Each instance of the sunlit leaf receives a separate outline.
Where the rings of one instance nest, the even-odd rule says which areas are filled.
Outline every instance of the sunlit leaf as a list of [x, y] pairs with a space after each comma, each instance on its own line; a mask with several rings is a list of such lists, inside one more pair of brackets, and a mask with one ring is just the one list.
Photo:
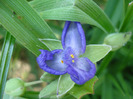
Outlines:
[[65, 75], [60, 76], [58, 83], [57, 93], [58, 93], [57, 97], [60, 97], [64, 95], [73, 88], [75, 84], [71, 79], [69, 74], [65, 74]]
[[30, 51], [36, 55], [38, 55], [40, 54], [39, 49], [48, 49], [44, 44], [39, 41], [39, 39], [47, 38], [51, 38], [56, 39], [54, 35], [51, 30], [46, 23], [33, 9], [26, 1], [27, 0], [0, 0], [0, 22], [4, 28], [8, 30], [16, 39], [17, 40], [25, 47], [30, 50]]
[[90, 0], [44, 0], [35, 0], [31, 2], [30, 1], [31, 6], [36, 9], [36, 10], [40, 12], [40, 14], [44, 19], [57, 20], [64, 20], [77, 21], [86, 23], [97, 26], [98, 27], [104, 31], [107, 32], [114, 32], [115, 30], [112, 24], [109, 19], [102, 10], [94, 1]]
[[70, 90], [72, 89], [75, 83], [71, 80], [70, 75], [66, 74], [61, 76], [60, 75], [59, 79], [56, 80], [52, 82], [48, 85], [42, 90], [41, 91], [39, 95], [40, 98], [49, 98], [47, 97], [52, 98], [60, 97], [64, 95]]
[[57, 89], [58, 80], [56, 80], [52, 82], [40, 91], [39, 98], [48, 98], [52, 97], [56, 98], [57, 92], [56, 93]]
[[94, 45], [87, 45], [85, 53], [82, 55], [82, 57], [86, 57], [90, 59], [93, 63], [95, 63], [105, 57], [111, 50], [112, 49], [111, 46], [106, 45], [102, 44], [96, 44]]
[[95, 83], [98, 79], [96, 76], [90, 80], [83, 85], [75, 85], [69, 92], [70, 94], [74, 96], [74, 97], [78, 99], [82, 97], [83, 95], [88, 94], [94, 94], [94, 85]]

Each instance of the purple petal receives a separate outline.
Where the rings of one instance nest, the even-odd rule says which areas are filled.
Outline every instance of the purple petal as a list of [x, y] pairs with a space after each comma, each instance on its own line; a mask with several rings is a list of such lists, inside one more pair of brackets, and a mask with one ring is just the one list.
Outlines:
[[74, 51], [76, 54], [76, 55], [83, 54], [85, 52], [86, 46], [86, 42], [84, 32], [80, 23], [78, 22], [74, 22], [66, 21], [62, 34], [62, 45], [65, 50], [67, 47], [71, 47]]
[[69, 66], [67, 69], [68, 74], [70, 74], [71, 79], [77, 84], [81, 85], [85, 83], [87, 81], [94, 77], [96, 72], [95, 64], [94, 64], [87, 58], [79, 58], [79, 60], [75, 63], [77, 64], [73, 66]]
[[50, 52], [50, 51], [45, 50], [41, 50], [40, 49], [41, 53], [37, 58], [37, 63], [39, 64], [40, 68], [49, 73], [56, 75], [61, 75], [66, 73], [66, 71], [67, 65], [63, 63], [62, 56], [62, 54], [63, 50], [54, 50]]

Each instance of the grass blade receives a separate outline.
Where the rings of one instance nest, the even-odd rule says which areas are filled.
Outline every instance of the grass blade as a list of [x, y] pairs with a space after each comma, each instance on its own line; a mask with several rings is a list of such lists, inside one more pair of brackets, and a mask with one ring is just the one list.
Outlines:
[[26, 1], [27, 0], [0, 0], [0, 22], [4, 28], [10, 32], [22, 45], [28, 49], [33, 53], [38, 56], [40, 54], [39, 49], [48, 49], [44, 44], [39, 41], [39, 37], [41, 39], [48, 38], [52, 38], [56, 39], [52, 31], [46, 23], [34, 10]]
[[6, 81], [9, 68], [9, 66], [12, 54], [15, 40], [14, 36], [13, 38], [8, 32], [7, 34], [3, 45], [2, 52], [0, 62], [0, 99], [2, 99], [4, 91]]
[[35, 0], [31, 2], [30, 1], [31, 6], [36, 9], [36, 10], [40, 12], [40, 14], [44, 19], [61, 20], [77, 21], [86, 23], [97, 26], [105, 32], [109, 33], [111, 32], [115, 32], [115, 28], [114, 27], [107, 16], [106, 15], [103, 11], [94, 1], [90, 0]]
[[122, 32], [127, 31], [127, 27], [128, 28], [130, 24], [133, 19], [133, 1], [130, 3], [129, 3], [126, 15], [120, 27], [119, 31]]
[[106, 78], [105, 77], [104, 82], [102, 86], [102, 90], [101, 99], [114, 99], [113, 96], [113, 90], [112, 81], [111, 83], [110, 78], [109, 80], [107, 75]]
[[124, 11], [123, 6], [123, 1], [125, 0], [108, 0], [107, 3], [105, 10], [106, 13], [109, 17], [114, 25], [115, 26], [117, 26], [118, 27], [120, 22], [121, 22], [122, 19], [124, 15], [122, 15], [123, 13], [123, 9]]

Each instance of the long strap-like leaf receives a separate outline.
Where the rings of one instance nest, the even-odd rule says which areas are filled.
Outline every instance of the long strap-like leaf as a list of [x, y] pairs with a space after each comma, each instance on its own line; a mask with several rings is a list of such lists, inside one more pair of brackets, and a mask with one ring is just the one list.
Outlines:
[[48, 49], [45, 45], [40, 42], [39, 39], [50, 38], [56, 39], [52, 31], [47, 24], [38, 14], [28, 3], [26, 0], [0, 0], [0, 22], [3, 27], [11, 33], [19, 43], [20, 43], [34, 54], [35, 54], [37, 57], [40, 53], [39, 49]]
[[11, 33], [7, 33], [5, 39], [2, 50], [2, 52], [0, 60], [0, 99], [2, 99], [4, 91], [6, 80], [9, 68], [9, 66], [12, 54], [14, 46], [15, 38], [14, 37], [9, 34]]

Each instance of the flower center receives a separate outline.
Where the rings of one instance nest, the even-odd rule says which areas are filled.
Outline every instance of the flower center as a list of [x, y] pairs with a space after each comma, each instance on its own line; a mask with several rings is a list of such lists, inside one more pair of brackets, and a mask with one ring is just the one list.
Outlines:
[[72, 57], [70, 58], [74, 58], [74, 55], [73, 54], [69, 55]]
[[62, 61], [61, 59], [61, 63], [64, 63], [63, 59]]
[[74, 55], [72, 54], [70, 55], [73, 60], [72, 61], [74, 64]]

